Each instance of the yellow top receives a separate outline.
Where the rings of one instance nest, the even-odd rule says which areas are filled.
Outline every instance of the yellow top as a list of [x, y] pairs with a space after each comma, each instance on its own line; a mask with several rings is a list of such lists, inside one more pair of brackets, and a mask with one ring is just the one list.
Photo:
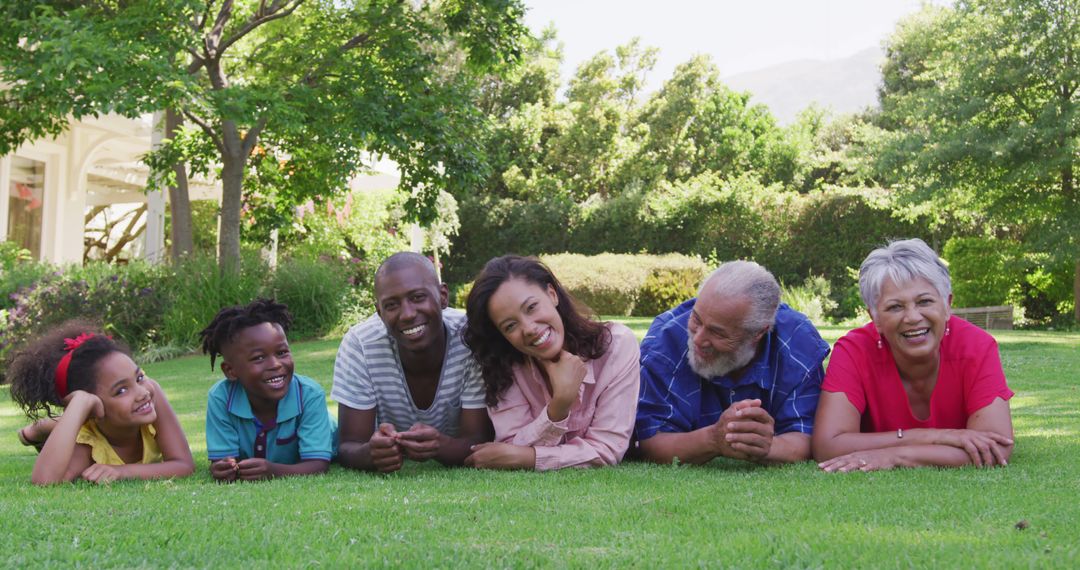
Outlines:
[[[95, 421], [91, 419], [81, 426], [76, 438], [76, 443], [88, 445], [93, 449], [91, 455], [94, 463], [112, 465], [121, 465], [125, 464], [105, 437], [100, 431]], [[152, 425], [145, 425], [140, 428], [143, 446], [143, 456], [140, 462], [144, 464], [162, 461], [162, 454], [156, 441], [156, 431]]]

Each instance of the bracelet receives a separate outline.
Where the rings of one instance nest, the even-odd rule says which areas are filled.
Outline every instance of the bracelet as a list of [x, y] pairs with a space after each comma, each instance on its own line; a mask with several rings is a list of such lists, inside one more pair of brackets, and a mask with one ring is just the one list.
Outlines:
[[902, 428], [898, 428], [897, 431], [897, 437], [898, 439], [902, 439], [903, 437], [903, 430]]

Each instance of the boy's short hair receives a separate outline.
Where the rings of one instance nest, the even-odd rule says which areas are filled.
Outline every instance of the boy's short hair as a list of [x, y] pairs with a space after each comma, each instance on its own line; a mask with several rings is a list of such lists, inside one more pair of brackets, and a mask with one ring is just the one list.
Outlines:
[[265, 323], [279, 324], [287, 334], [292, 321], [287, 305], [277, 302], [273, 299], [259, 298], [244, 306], [233, 306], [224, 308], [219, 311], [208, 326], [199, 333], [202, 343], [203, 354], [209, 354], [211, 359], [211, 369], [213, 369], [217, 355], [222, 354], [222, 349], [242, 330]]

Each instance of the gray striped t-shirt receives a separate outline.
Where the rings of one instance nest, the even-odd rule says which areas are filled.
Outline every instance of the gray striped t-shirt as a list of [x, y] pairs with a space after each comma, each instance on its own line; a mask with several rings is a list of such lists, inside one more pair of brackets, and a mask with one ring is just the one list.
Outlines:
[[465, 324], [465, 313], [458, 309], [443, 309], [443, 321], [447, 335], [446, 353], [434, 402], [428, 409], [419, 409], [414, 403], [407, 385], [396, 344], [378, 315], [352, 327], [341, 342], [335, 362], [331, 395], [334, 400], [353, 409], [364, 410], [376, 409], [376, 424], [392, 423], [398, 431], [405, 431], [418, 422], [431, 425], [442, 433], [452, 437], [457, 435], [461, 409], [485, 409], [485, 393], [479, 367], [468, 348], [463, 344], [462, 335]]

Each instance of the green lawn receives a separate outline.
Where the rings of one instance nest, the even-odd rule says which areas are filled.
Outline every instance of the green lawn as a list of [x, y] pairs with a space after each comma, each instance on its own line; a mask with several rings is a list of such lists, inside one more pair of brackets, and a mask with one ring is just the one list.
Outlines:
[[[841, 475], [820, 473], [811, 463], [766, 469], [720, 460], [703, 467], [627, 464], [616, 468], [548, 473], [495, 473], [412, 464], [390, 477], [333, 469], [326, 476], [227, 486], [213, 484], [207, 472], [203, 420], [206, 391], [217, 377], [204, 357], [188, 357], [146, 366], [168, 392], [184, 423], [199, 469], [195, 476], [179, 481], [123, 482], [104, 487], [76, 484], [36, 489], [28, 481], [35, 454], [17, 443], [14, 432], [24, 421], [5, 391], [0, 389], [0, 505], [0, 558], [2, 567], [72, 566], [296, 566], [731, 567], [792, 566], [803, 567], [1076, 567], [1080, 562], [1076, 525], [1080, 518], [1080, 397], [1076, 380], [1080, 364], [1080, 335], [1031, 332], [996, 332], [1008, 378], [1017, 395], [1012, 403], [1018, 442], [1010, 467], [1002, 469], [913, 470]], [[294, 344], [297, 370], [329, 385], [337, 339]], [[822, 333], [832, 342], [844, 331], [829, 328]], [[648, 319], [628, 323], [641, 335]]]

